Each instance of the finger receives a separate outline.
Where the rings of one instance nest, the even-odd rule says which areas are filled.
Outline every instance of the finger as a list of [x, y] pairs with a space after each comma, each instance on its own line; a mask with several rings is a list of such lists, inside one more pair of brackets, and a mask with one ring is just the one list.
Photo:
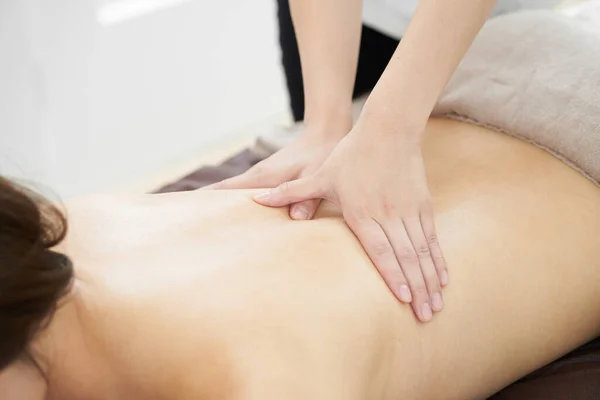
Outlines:
[[206, 187], [206, 189], [221, 190], [235, 189], [250, 188], [257, 188], [262, 187], [269, 186], [267, 182], [265, 182], [265, 176], [260, 174], [256, 172], [251, 169], [243, 174], [232, 177], [216, 183]]
[[311, 199], [313, 200], [308, 200], [298, 203], [293, 204], [290, 208], [290, 217], [295, 220], [310, 220], [314, 215], [322, 199]]
[[271, 190], [257, 195], [253, 199], [258, 203], [266, 206], [275, 207], [281, 207], [287, 205], [321, 197], [323, 192], [321, 182], [313, 174], [313, 176], [292, 181], [286, 182]]
[[245, 188], [253, 187], [252, 183], [258, 180], [250, 174], [245, 173], [240, 175], [217, 182], [207, 186], [202, 189], [207, 190], [223, 190]]
[[432, 258], [439, 277], [440, 284], [444, 287], [448, 285], [448, 271], [446, 262], [441, 249], [435, 227], [433, 210], [427, 210], [421, 213], [421, 223], [425, 237], [428, 243]]
[[362, 245], [374, 265], [392, 292], [400, 301], [408, 304], [413, 300], [409, 286], [406, 278], [402, 271], [395, 254], [393, 248], [381, 227], [377, 222], [368, 217], [363, 218], [345, 217], [347, 223]]
[[411, 292], [413, 300], [411, 304], [416, 316], [423, 322], [429, 322], [432, 318], [432, 310], [430, 302], [429, 293], [420, 267], [419, 260], [408, 234], [404, 224], [400, 218], [395, 220], [388, 220], [382, 223], [386, 235], [392, 244], [395, 255], [408, 282]]
[[284, 176], [277, 175], [267, 172], [271, 170], [273, 156], [258, 163], [242, 174], [229, 178], [208, 186], [204, 189], [222, 190], [235, 189], [246, 189], [255, 188], [274, 187], [289, 178]]
[[438, 275], [433, 262], [427, 241], [424, 235], [419, 216], [412, 218], [408, 218], [404, 220], [404, 225], [409, 238], [411, 242], [418, 260], [421, 272], [428, 290], [431, 306], [434, 311], [438, 312], [443, 309], [443, 301], [441, 293], [441, 288]]

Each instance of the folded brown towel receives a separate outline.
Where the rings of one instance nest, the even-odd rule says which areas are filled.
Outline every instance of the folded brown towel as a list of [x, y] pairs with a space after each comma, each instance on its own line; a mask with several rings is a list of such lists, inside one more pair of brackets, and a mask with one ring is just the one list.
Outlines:
[[236, 154], [218, 165], [212, 166], [206, 166], [198, 169], [174, 182], [156, 190], [154, 193], [163, 193], [195, 190], [208, 185], [241, 174], [262, 159], [247, 149]]
[[572, 352], [558, 360], [544, 367], [511, 385], [489, 399], [491, 400], [600, 400], [600, 339], [596, 339]]

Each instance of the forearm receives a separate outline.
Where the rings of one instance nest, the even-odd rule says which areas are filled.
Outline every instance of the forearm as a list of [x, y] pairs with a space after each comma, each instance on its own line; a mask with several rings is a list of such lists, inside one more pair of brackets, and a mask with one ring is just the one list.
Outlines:
[[367, 119], [381, 126], [383, 131], [396, 132], [399, 126], [416, 128], [413, 132], [420, 132], [443, 89], [455, 70], [494, 7], [496, 0], [421, 0], [407, 31], [382, 77], [370, 96], [363, 113]]
[[299, 47], [303, 74], [305, 97], [305, 120], [308, 125], [321, 125], [336, 124], [340, 121], [351, 121], [351, 109], [352, 95], [356, 72], [361, 30], [362, 8], [362, 0], [290, 0], [291, 11]]

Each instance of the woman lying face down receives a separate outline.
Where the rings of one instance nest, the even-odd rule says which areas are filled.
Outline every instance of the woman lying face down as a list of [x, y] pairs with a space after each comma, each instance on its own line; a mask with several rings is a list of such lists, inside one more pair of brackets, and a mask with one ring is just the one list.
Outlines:
[[[399, 304], [333, 206], [325, 203], [313, 221], [289, 221], [287, 210], [263, 208], [251, 200], [254, 191], [199, 191], [164, 195], [98, 196], [71, 201], [60, 212], [15, 184], [3, 179], [0, 186], [0, 390], [3, 399], [278, 399], [459, 399], [484, 398], [600, 334], [600, 299], [596, 293], [600, 278], [598, 237], [600, 233], [600, 188], [551, 155], [527, 143], [466, 123], [440, 119], [428, 122], [423, 151], [437, 215], [439, 237], [444, 246], [452, 278], [444, 294], [445, 308], [428, 324], [419, 323], [408, 305]], [[69, 232], [64, 238], [64, 215], [69, 221]]]
[[70, 260], [64, 255], [50, 250], [64, 239], [66, 232], [66, 221], [60, 211], [47, 203], [39, 196], [0, 177], [0, 355], [0, 369], [7, 370], [3, 381], [13, 381], [1, 392], [13, 398], [42, 398], [44, 394], [40, 366], [30, 346], [36, 334], [49, 324], [60, 300], [70, 291], [73, 280], [73, 269]]

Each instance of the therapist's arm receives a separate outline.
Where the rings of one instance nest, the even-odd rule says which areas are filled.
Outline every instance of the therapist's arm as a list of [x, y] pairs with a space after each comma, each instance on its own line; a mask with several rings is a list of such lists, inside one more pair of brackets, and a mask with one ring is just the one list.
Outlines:
[[351, 129], [352, 121], [351, 104], [357, 66], [362, 22], [362, 0], [290, 0], [290, 8], [298, 43], [303, 75], [305, 98], [305, 122], [309, 132], [326, 135], [330, 133], [337, 135], [341, 132], [346, 133]]
[[380, 80], [372, 92], [365, 107], [364, 118], [369, 126], [378, 127], [377, 131], [398, 133], [400, 127], [420, 127], [415, 129], [406, 129], [404, 134], [421, 135], [420, 129], [426, 122], [440, 94], [494, 7], [496, 0], [420, 0], [416, 11], [403, 38]]
[[[370, 96], [357, 123], [349, 134], [340, 142], [320, 169], [310, 176], [286, 183], [255, 198], [261, 204], [277, 207], [317, 198], [325, 198], [341, 207], [345, 221], [359, 239], [365, 250], [394, 294], [403, 302], [410, 302], [416, 315], [424, 322], [431, 320], [433, 312], [440, 312], [444, 306], [441, 288], [448, 284], [448, 271], [435, 229], [434, 216], [421, 149], [421, 138], [428, 118], [438, 97], [492, 10], [496, 0], [421, 0], [408, 28], [392, 59]], [[317, 55], [313, 49], [315, 66], [311, 63], [307, 67], [319, 67]], [[307, 90], [323, 89], [311, 85]], [[307, 0], [298, 0], [297, 6], [301, 5]]]
[[[362, 26], [362, 0], [290, 0], [291, 12], [298, 43], [302, 67], [305, 101], [304, 134], [275, 154], [257, 164], [244, 173], [210, 186], [213, 189], [233, 189], [275, 187], [285, 182], [309, 176], [319, 169], [337, 144], [352, 129], [352, 97], [358, 61], [358, 56]], [[313, 199], [291, 205], [289, 212], [293, 219], [310, 219], [316, 211], [320, 200]]]

